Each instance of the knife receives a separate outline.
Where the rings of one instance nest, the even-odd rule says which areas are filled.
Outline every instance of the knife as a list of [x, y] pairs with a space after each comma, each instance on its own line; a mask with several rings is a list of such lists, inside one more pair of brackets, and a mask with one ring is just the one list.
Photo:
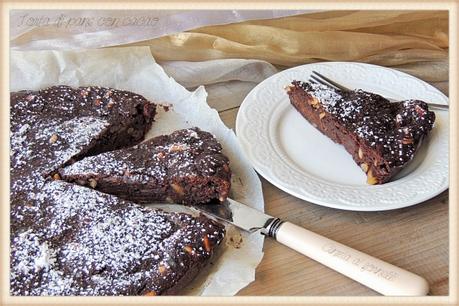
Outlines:
[[227, 200], [219, 204], [212, 204], [192, 205], [200, 211], [232, 224], [241, 229], [253, 233], [257, 232], [272, 238], [284, 245], [344, 275], [384, 295], [395, 296], [423, 296], [428, 294], [429, 286], [425, 279], [415, 274], [334, 241], [291, 223], [263, 213], [248, 206], [228, 198]]

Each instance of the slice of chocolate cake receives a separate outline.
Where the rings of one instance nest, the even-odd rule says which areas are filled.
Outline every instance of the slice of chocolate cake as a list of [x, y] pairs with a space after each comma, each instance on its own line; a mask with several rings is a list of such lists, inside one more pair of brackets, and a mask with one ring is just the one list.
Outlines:
[[71, 165], [59, 170], [60, 177], [67, 181], [83, 185], [139, 203], [165, 202], [163, 201], [185, 204], [192, 204], [205, 203], [215, 200], [224, 201], [228, 195], [231, 183], [231, 174], [227, 157], [222, 154], [222, 148], [213, 135], [197, 128], [179, 130], [169, 135], [159, 136], [132, 147], [108, 152], [93, 156], [87, 157]]
[[412, 160], [424, 138], [432, 129], [435, 119], [435, 114], [428, 110], [427, 103], [417, 100], [409, 100], [393, 103], [379, 95], [359, 90], [345, 92], [314, 83], [294, 81], [286, 89], [292, 104], [310, 123], [335, 142], [343, 145], [352, 156], [355, 161], [367, 175], [367, 184], [381, 184], [387, 182]]
[[[155, 295], [176, 294], [193, 279], [205, 264], [209, 262], [215, 249], [223, 239], [225, 231], [222, 225], [203, 216], [194, 217], [183, 213], [172, 213], [146, 208], [136, 204], [80, 186], [60, 181], [47, 183], [35, 196], [40, 199], [34, 204], [44, 214], [28, 227], [11, 233], [10, 291], [12, 295], [66, 295]], [[12, 208], [12, 216], [18, 212]]]

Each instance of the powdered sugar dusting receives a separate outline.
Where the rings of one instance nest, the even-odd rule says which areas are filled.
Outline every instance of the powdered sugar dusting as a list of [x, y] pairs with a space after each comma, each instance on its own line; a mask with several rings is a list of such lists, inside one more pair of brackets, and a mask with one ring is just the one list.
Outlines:
[[319, 84], [293, 81], [293, 85], [300, 88], [317, 99], [321, 107], [349, 130], [357, 135], [364, 144], [379, 151], [385, 162], [390, 167], [401, 167], [412, 159], [421, 140], [432, 128], [435, 117], [434, 113], [428, 111], [427, 103], [417, 100], [410, 100], [393, 103], [379, 95], [360, 90], [345, 92]]
[[125, 116], [132, 113], [134, 101], [143, 102], [144, 98], [130, 93], [98, 87], [83, 87], [75, 90], [66, 86], [56, 86], [37, 92], [12, 93], [11, 142], [11, 244], [10, 295], [120, 295], [163, 294], [175, 286], [180, 279], [205, 262], [213, 251], [207, 247], [217, 245], [223, 239], [224, 231], [222, 226], [204, 217], [193, 217], [189, 215], [152, 210], [91, 189], [64, 182], [48, 175], [89, 149], [104, 130], [113, 128], [112, 119], [116, 116]]
[[322, 84], [310, 83], [310, 85], [313, 91], [314, 91], [314, 95], [319, 101], [327, 110], [332, 108], [332, 107], [336, 105], [336, 103], [342, 99], [342, 96], [336, 91]]
[[[84, 175], [97, 174], [102, 176], [127, 175], [139, 182], [148, 183], [153, 178], [158, 182], [176, 177], [210, 175], [215, 174], [217, 169], [229, 164], [228, 159], [221, 154], [222, 147], [212, 134], [194, 128], [181, 130], [168, 135], [160, 136], [160, 138], [145, 142], [131, 148], [109, 152], [86, 158], [63, 169], [62, 174], [67, 175]], [[143, 164], [137, 161], [144, 160]]]
[[[43, 128], [41, 132], [35, 135], [35, 139], [34, 143], [38, 143], [49, 147], [45, 149], [53, 154], [48, 158], [58, 165], [62, 165], [69, 160], [83, 151], [94, 140], [95, 136], [100, 134], [110, 125], [106, 120], [95, 117], [85, 117], [72, 118], [57, 125], [51, 124]], [[54, 141], [50, 143], [50, 139], [55, 139]]]
[[[13, 294], [42, 295], [101, 295], [138, 294], [148, 286], [148, 290], [162, 291], [167, 284], [154, 279], [163, 277], [159, 266], [170, 267], [193, 260], [185, 249], [186, 245], [193, 249], [194, 256], [207, 258], [211, 254], [203, 248], [202, 239], [205, 235], [213, 243], [219, 243], [223, 236], [220, 227], [206, 219], [205, 223], [185, 214], [166, 213], [122, 202], [117, 198], [99, 193], [92, 190], [63, 182], [58, 181], [47, 184], [43, 192], [46, 196], [47, 201], [45, 226], [35, 226], [13, 237], [11, 285]], [[179, 279], [187, 270], [171, 269], [168, 273], [163, 274], [169, 278]], [[34, 283], [29, 292], [24, 291], [25, 287], [18, 285], [22, 282]], [[148, 284], [137, 283], [139, 280], [152, 282]]]

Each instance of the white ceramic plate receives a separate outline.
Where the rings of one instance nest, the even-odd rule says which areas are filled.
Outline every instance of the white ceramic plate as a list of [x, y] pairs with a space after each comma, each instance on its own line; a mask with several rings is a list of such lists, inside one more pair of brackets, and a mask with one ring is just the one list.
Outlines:
[[390, 99], [418, 99], [433, 103], [448, 104], [448, 98], [429, 84], [407, 74], [383, 67], [359, 63], [337, 62], [328, 62], [300, 66], [283, 71], [263, 81], [250, 92], [241, 105], [236, 122], [236, 133], [243, 148], [256, 170], [271, 183], [292, 195], [310, 202], [330, 207], [349, 210], [376, 211], [400, 208], [420, 203], [437, 195], [448, 188], [449, 164], [449, 111], [436, 111], [435, 127], [412, 162], [390, 182], [382, 185], [366, 185], [366, 176], [341, 145], [336, 144], [318, 131], [301, 116], [291, 105], [283, 88], [294, 80], [307, 81], [313, 69], [350, 88], [358, 88], [380, 94]]

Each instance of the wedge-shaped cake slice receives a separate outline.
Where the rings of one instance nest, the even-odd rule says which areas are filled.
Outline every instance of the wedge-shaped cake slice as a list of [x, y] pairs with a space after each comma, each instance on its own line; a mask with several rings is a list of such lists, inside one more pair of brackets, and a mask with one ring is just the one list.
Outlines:
[[213, 135], [198, 128], [178, 130], [168, 135], [159, 136], [132, 147], [104, 153], [98, 155], [87, 157], [67, 167], [60, 169], [59, 174], [63, 180], [94, 188], [102, 192], [115, 195], [139, 203], [166, 202], [186, 204], [208, 203], [214, 200], [224, 201], [228, 195], [231, 183], [231, 175], [228, 158], [222, 152], [222, 147]]
[[435, 119], [435, 114], [428, 110], [427, 103], [417, 100], [409, 100], [393, 103], [379, 95], [359, 90], [347, 92], [332, 89], [323, 85], [305, 82], [294, 81], [286, 88], [292, 105], [314, 126], [336, 143], [342, 144], [351, 155], [355, 161], [367, 175], [367, 184], [381, 184], [387, 182], [412, 160], [424, 138], [432, 129]]

